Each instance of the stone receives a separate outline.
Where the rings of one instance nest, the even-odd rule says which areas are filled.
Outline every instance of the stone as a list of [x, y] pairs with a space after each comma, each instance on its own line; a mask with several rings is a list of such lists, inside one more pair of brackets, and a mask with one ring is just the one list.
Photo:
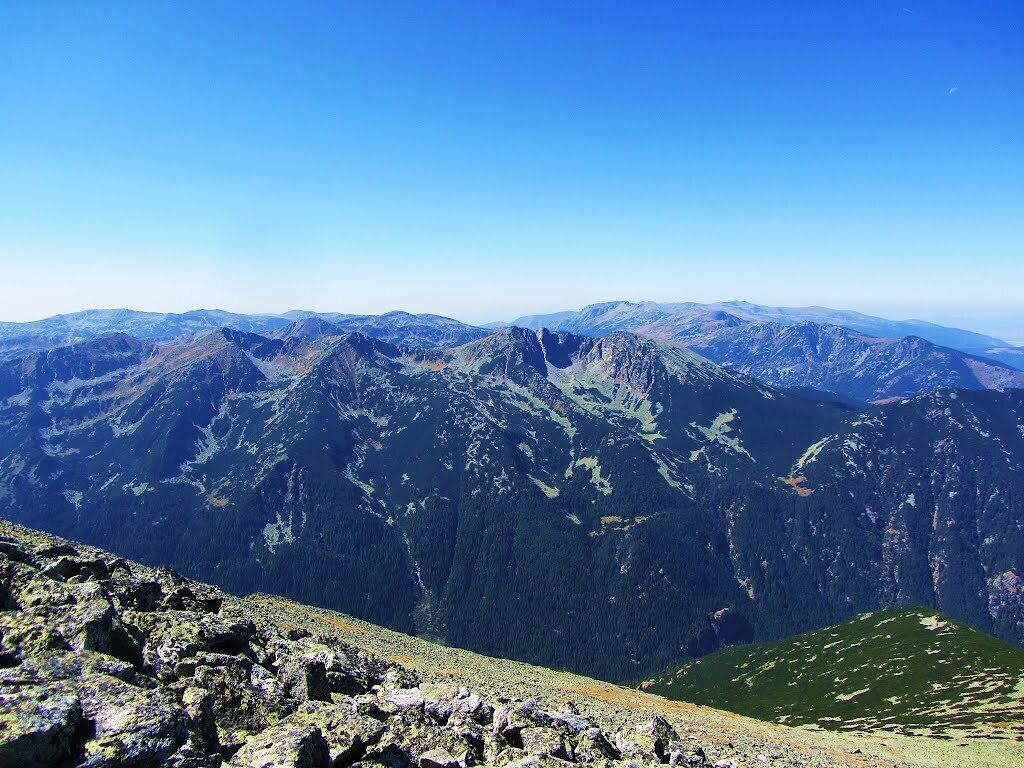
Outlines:
[[331, 690], [324, 663], [318, 659], [302, 656], [300, 657], [288, 657], [281, 661], [278, 672], [278, 678], [282, 683], [287, 695], [298, 700], [331, 701]]
[[418, 687], [406, 689], [402, 688], [384, 691], [382, 697], [384, 705], [389, 705], [395, 711], [403, 711], [415, 709], [423, 709], [425, 705], [425, 701]]
[[435, 748], [421, 754], [418, 761], [419, 768], [459, 768], [459, 762], [448, 751], [442, 748]]
[[281, 724], [300, 725], [310, 725], [318, 727], [326, 740], [332, 765], [338, 765], [361, 756], [367, 748], [376, 744], [387, 728], [382, 722], [356, 712], [351, 704], [336, 704], [317, 701], [306, 701], [301, 704], [297, 711], [284, 720]]
[[561, 711], [549, 712], [545, 711], [538, 714], [539, 719], [550, 725], [564, 732], [576, 734], [580, 733], [592, 727], [592, 723], [585, 717], [577, 713], [565, 711]]
[[28, 767], [57, 765], [72, 757], [73, 737], [82, 720], [82, 708], [77, 695], [65, 684], [56, 683], [45, 685], [31, 685], [0, 692], [0, 765]]
[[617, 760], [620, 756], [618, 752], [599, 729], [595, 727], [591, 727], [579, 734], [574, 750], [575, 759], [582, 762], [596, 762], [606, 760]]
[[87, 580], [105, 580], [109, 578], [110, 574], [109, 568], [106, 562], [99, 558], [81, 557], [75, 557], [63, 554], [44, 567], [41, 572], [50, 577], [67, 580], [77, 576]]
[[670, 746], [668, 764], [674, 768], [709, 768], [711, 764], [704, 751], [700, 746], [688, 746], [676, 743]]
[[440, 725], [422, 710], [416, 709], [409, 709], [390, 716], [387, 721], [387, 729], [377, 744], [366, 754], [366, 759], [391, 765], [414, 766], [421, 755], [433, 749], [442, 748], [458, 758], [468, 752], [471, 764], [475, 763], [480, 756], [457, 732]]
[[76, 687], [85, 717], [93, 724], [94, 734], [85, 744], [84, 751], [88, 768], [105, 768], [124, 765], [158, 765], [182, 747], [189, 738], [190, 719], [167, 690], [139, 688], [112, 677], [93, 674], [77, 682]]
[[668, 762], [669, 756], [669, 744], [680, 741], [678, 735], [665, 718], [659, 715], [637, 726], [627, 734], [619, 734], [616, 739], [616, 746], [624, 759], [634, 759], [642, 761], [656, 760], [662, 762]]
[[553, 728], [545, 726], [523, 728], [520, 733], [522, 747], [528, 754], [537, 755], [550, 755], [565, 758], [569, 757], [561, 734]]
[[330, 768], [330, 756], [327, 742], [319, 728], [307, 723], [289, 723], [283, 722], [269, 728], [246, 744], [233, 755], [228, 764], [240, 768]]
[[520, 760], [508, 764], [509, 768], [571, 768], [574, 764], [568, 761], [549, 755], [530, 755]]

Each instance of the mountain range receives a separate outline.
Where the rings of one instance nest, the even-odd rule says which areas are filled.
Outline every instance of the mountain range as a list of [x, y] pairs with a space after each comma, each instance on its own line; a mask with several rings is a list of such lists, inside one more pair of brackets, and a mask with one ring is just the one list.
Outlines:
[[908, 604], [929, 605], [1011, 642], [1024, 643], [1024, 519], [1024, 391], [944, 389], [875, 406], [782, 389], [715, 363], [673, 342], [623, 331], [596, 337], [512, 327], [446, 349], [389, 343], [324, 319], [305, 317], [262, 334], [225, 328], [169, 344], [118, 333], [17, 358], [0, 366], [0, 515], [153, 563], [166, 563], [237, 592], [274, 592], [492, 654], [586, 672], [608, 679], [634, 679], [738, 641], [769, 640], [835, 623], [863, 611]]
[[[819, 391], [862, 402], [914, 396], [945, 387], [964, 389], [1003, 389], [1024, 386], [1024, 351], [988, 336], [918, 321], [891, 321], [858, 313], [813, 307], [793, 308], [768, 307], [741, 302], [725, 302], [712, 305], [613, 302], [591, 305], [579, 311], [519, 318], [516, 327], [548, 328], [597, 337], [624, 330], [677, 342], [720, 364], [781, 388]], [[443, 316], [392, 312], [377, 316], [293, 311], [277, 315], [240, 315], [217, 310], [200, 310], [179, 314], [144, 313], [125, 310], [92, 310], [28, 323], [0, 323], [0, 361], [117, 332], [160, 343], [187, 341], [221, 327], [278, 337], [282, 334], [316, 337], [346, 331], [358, 332], [394, 344], [423, 348], [452, 347], [486, 336], [498, 323], [489, 328], [475, 327]]]
[[[754, 322], [769, 322], [787, 326], [808, 322], [842, 327], [876, 338], [898, 338], [916, 336], [938, 345], [974, 354], [992, 353], [996, 355], [1019, 349], [1000, 339], [987, 335], [919, 320], [896, 321], [847, 310], [837, 310], [818, 306], [800, 307], [775, 307], [736, 301], [706, 303], [690, 302], [672, 303], [614, 301], [589, 305], [578, 311], [564, 311], [543, 315], [535, 315], [518, 318], [508, 324], [534, 328], [545, 327], [588, 335], [599, 336], [617, 330], [635, 330], [673, 316], [705, 314], [709, 312], [723, 312], [738, 318]], [[501, 327], [504, 323], [492, 323], [489, 327]], [[1019, 363], [1024, 357], [1013, 356]]]
[[745, 320], [721, 311], [701, 314], [672, 315], [637, 329], [639, 333], [677, 342], [720, 364], [779, 387], [827, 391], [865, 402], [913, 396], [941, 388], [974, 389], [1003, 389], [1024, 386], [1024, 373], [1003, 363], [940, 346], [914, 335], [898, 339], [875, 338], [840, 326], [803, 321], [795, 325]]
[[284, 329], [299, 320], [323, 320], [343, 330], [361, 331], [390, 342], [428, 346], [457, 345], [486, 335], [488, 331], [445, 317], [396, 311], [378, 315], [355, 315], [339, 313], [320, 313], [298, 310], [280, 314], [259, 314], [251, 315], [203, 309], [180, 313], [156, 313], [121, 309], [101, 310], [94, 309], [28, 322], [0, 322], [0, 360], [13, 359], [30, 352], [87, 341], [109, 333], [125, 333], [140, 339], [161, 342], [188, 340], [221, 328], [265, 334]]

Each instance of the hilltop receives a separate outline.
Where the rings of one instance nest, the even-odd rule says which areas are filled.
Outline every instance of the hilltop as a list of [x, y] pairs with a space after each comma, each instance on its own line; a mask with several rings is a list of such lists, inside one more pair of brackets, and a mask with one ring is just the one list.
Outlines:
[[1019, 739], [1024, 732], [1024, 651], [928, 608], [911, 607], [865, 614], [849, 621], [778, 642], [732, 647], [693, 661], [644, 683], [642, 689], [676, 699], [701, 703], [788, 725], [807, 725], [836, 730], [887, 730], [911, 734]]

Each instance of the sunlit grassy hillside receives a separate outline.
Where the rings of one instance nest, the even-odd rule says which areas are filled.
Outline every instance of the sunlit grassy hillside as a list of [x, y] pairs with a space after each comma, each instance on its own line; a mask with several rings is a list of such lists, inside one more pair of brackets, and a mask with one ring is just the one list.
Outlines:
[[975, 735], [1014, 738], [1024, 733], [1024, 651], [926, 608], [914, 607], [866, 614], [850, 621], [779, 642], [732, 647], [688, 663], [642, 685], [646, 690], [675, 699], [697, 702], [788, 725], [812, 725], [835, 730], [891, 730], [913, 733]]

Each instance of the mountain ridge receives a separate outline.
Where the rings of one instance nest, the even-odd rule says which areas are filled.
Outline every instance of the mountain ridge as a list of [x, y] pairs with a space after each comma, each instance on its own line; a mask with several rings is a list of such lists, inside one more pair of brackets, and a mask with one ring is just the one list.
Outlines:
[[880, 406], [859, 406], [797, 396], [722, 367], [678, 345], [626, 332], [599, 338], [510, 328], [450, 350], [415, 351], [355, 333], [291, 342], [231, 331], [161, 348], [141, 362], [127, 353], [120, 368], [89, 380], [24, 376], [18, 363], [0, 365], [0, 381], [9, 382], [0, 403], [0, 511], [16, 520], [107, 546], [142, 561], [162, 561], [239, 591], [271, 591], [489, 653], [627, 679], [736, 641], [773, 639], [909, 599], [933, 605], [1018, 643], [1024, 639], [1024, 604], [1017, 589], [1024, 543], [1014, 537], [1024, 443], [1021, 392], [943, 392]]
[[487, 331], [443, 316], [427, 314], [415, 315], [397, 310], [380, 315], [357, 315], [292, 311], [281, 314], [242, 314], [216, 310], [194, 310], [182, 313], [160, 313], [118, 309], [114, 310], [88, 310], [23, 323], [0, 322], [0, 360], [13, 359], [25, 353], [89, 340], [110, 332], [123, 332], [138, 338], [158, 342], [187, 341], [220, 328], [272, 335], [299, 321], [320, 320], [334, 325], [346, 331], [363, 330], [389, 341], [415, 346], [452, 346], [486, 335]]
[[510, 324], [527, 326], [550, 325], [553, 329], [570, 331], [591, 335], [602, 335], [613, 330], [634, 330], [672, 316], [719, 311], [744, 319], [757, 322], [774, 322], [784, 325], [795, 325], [803, 320], [839, 326], [880, 338], [899, 338], [916, 335], [935, 344], [982, 356], [991, 353], [997, 361], [1011, 365], [1022, 362], [1010, 353], [1019, 349], [996, 337], [918, 320], [895, 321], [846, 310], [835, 310], [823, 307], [775, 307], [740, 301], [709, 302], [632, 302], [619, 300], [589, 305], [580, 310], [528, 316], [514, 320]]
[[494, 764], [531, 765], [573, 761], [574, 765], [683, 764], [696, 768], [751, 762], [814, 768], [936, 766], [953, 757], [967, 765], [1011, 766], [1021, 751], [992, 741], [949, 744], [935, 739], [815, 732], [766, 724], [728, 713], [673, 701], [598, 681], [442, 646], [380, 628], [351, 617], [260, 594], [240, 599], [211, 586], [189, 580], [165, 566], [152, 569], [97, 549], [0, 521], [0, 594], [4, 601], [0, 688], [5, 728], [0, 731], [0, 763], [29, 767], [58, 764], [119, 765], [186, 765], [191, 767], [301, 765], [311, 768], [347, 768], [352, 764], [389, 766]]

